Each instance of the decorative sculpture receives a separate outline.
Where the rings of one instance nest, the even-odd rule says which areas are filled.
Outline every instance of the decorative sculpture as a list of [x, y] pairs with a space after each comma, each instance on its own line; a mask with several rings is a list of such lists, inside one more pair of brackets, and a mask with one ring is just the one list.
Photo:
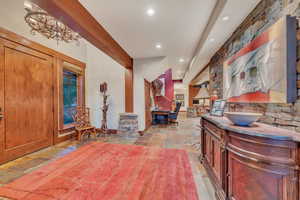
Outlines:
[[155, 96], [162, 96], [162, 90], [164, 86], [164, 83], [159, 79], [154, 80], [151, 84], [152, 84], [152, 89], [154, 97]]
[[105, 82], [101, 84], [100, 85], [100, 92], [102, 93], [103, 99], [103, 104], [102, 109], [103, 115], [101, 129], [101, 133], [107, 134], [106, 133], [108, 132], [107, 123], [107, 113], [109, 106], [109, 104], [107, 104], [108, 96], [110, 96], [106, 94], [107, 90], [107, 83]]

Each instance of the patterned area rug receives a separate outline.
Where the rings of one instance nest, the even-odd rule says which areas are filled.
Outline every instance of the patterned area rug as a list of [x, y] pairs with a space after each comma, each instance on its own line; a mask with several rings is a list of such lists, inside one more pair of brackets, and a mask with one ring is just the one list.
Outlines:
[[154, 148], [142, 146], [101, 143], [95, 142], [82, 147], [76, 151], [10, 183], [0, 188], [0, 197], [6, 197], [11, 199], [26, 200], [198, 200], [197, 192], [190, 164], [187, 153], [183, 150]]

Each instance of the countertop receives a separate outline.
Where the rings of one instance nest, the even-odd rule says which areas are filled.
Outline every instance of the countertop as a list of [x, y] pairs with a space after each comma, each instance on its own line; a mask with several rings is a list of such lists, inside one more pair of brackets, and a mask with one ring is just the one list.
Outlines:
[[262, 137], [267, 138], [279, 140], [286, 140], [300, 142], [300, 133], [280, 128], [277, 128], [266, 124], [260, 123], [253, 123], [251, 126], [247, 127], [237, 126], [235, 125], [229, 120], [225, 117], [218, 117], [207, 114], [201, 117], [205, 119], [219, 127], [219, 128], [238, 133], [242, 134], [246, 134], [252, 136]]

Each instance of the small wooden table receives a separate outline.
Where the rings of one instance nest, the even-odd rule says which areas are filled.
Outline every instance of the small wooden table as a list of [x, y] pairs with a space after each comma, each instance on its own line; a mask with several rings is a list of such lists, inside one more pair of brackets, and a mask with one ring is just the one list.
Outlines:
[[162, 124], [168, 124], [168, 119], [170, 112], [171, 111], [156, 110], [158, 111], [152, 111], [152, 123], [153, 125]]

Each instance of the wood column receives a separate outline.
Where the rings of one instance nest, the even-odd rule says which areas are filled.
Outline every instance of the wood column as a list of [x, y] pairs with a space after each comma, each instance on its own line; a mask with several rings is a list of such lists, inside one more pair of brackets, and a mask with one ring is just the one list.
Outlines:
[[133, 101], [134, 103], [133, 90], [133, 69], [126, 69], [125, 72], [125, 112], [134, 112], [134, 108]]

